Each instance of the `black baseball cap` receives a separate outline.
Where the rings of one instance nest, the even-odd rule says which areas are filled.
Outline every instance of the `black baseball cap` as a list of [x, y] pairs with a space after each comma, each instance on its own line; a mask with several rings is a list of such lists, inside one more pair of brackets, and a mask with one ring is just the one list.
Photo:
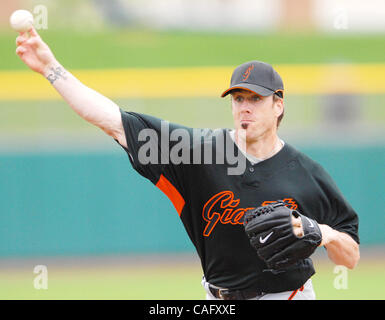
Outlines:
[[270, 64], [258, 61], [250, 61], [238, 66], [234, 71], [232, 75], [230, 87], [222, 93], [221, 97], [224, 97], [236, 89], [242, 89], [251, 91], [262, 96], [268, 96], [274, 94], [274, 93], [283, 98], [283, 90], [284, 92], [283, 82], [280, 76], [273, 68]]

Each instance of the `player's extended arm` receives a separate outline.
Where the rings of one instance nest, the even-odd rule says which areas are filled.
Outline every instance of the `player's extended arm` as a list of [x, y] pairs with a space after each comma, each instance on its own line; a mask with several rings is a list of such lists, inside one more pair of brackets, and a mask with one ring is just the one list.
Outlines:
[[[325, 224], [318, 224], [322, 234], [322, 241], [320, 246], [324, 246], [327, 250], [328, 256], [335, 264], [339, 265], [343, 265], [351, 269], [355, 267], [360, 259], [359, 246], [348, 234], [338, 231]], [[303, 234], [301, 219], [292, 217], [292, 222], [294, 233], [298, 236], [302, 236]]]
[[17, 47], [16, 52], [21, 59], [30, 69], [43, 75], [54, 87], [75, 112], [88, 122], [97, 126], [115, 139], [126, 148], [127, 146], [119, 107], [111, 100], [83, 84], [62, 66], [56, 59], [47, 44], [43, 41], [34, 28], [29, 31], [30, 38], [27, 32], [21, 33], [16, 40]]

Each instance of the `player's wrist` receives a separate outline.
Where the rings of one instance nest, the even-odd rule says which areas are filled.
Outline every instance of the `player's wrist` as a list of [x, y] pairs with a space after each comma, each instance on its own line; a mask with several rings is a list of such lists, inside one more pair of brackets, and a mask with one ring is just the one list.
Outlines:
[[56, 81], [65, 79], [66, 81], [67, 77], [67, 72], [62, 65], [56, 61], [55, 61], [46, 66], [44, 70], [43, 74], [46, 79], [53, 85]]
[[61, 65], [56, 60], [52, 60], [44, 66], [41, 72], [41, 73], [46, 79], [51, 73], [52, 75], [53, 70], [54, 70], [59, 67], [61, 67]]
[[318, 224], [319, 227], [322, 235], [322, 240], [319, 246], [324, 246], [329, 244], [335, 240], [336, 238], [336, 233], [334, 229], [333, 229], [329, 226], [325, 224]]

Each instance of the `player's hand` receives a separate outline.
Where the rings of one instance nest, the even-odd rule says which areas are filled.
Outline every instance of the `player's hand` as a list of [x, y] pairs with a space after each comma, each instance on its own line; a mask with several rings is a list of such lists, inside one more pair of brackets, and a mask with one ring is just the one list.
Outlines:
[[292, 222], [293, 230], [294, 234], [298, 237], [303, 237], [304, 233], [302, 223], [302, 221], [300, 217], [295, 218], [293, 214], [292, 216]]
[[36, 30], [32, 27], [29, 31], [20, 33], [16, 40], [17, 48], [16, 53], [27, 66], [34, 71], [40, 73], [44, 75], [51, 65], [53, 65], [56, 61], [56, 60], [52, 52], [48, 46], [41, 38], [38, 34]]

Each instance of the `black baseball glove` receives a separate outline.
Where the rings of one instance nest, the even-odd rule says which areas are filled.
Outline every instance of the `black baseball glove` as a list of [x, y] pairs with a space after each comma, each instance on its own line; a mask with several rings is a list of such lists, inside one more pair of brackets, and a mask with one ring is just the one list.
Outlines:
[[[259, 257], [265, 261], [269, 269], [276, 270], [280, 270], [290, 266], [301, 260], [310, 256], [320, 244], [322, 240], [322, 235], [319, 227], [316, 221], [301, 214], [298, 211], [289, 209], [282, 200], [275, 203], [271, 204], [246, 211], [244, 218], [244, 225], [245, 231], [250, 240], [251, 245], [256, 249]], [[293, 214], [295, 218], [301, 217], [303, 231], [303, 236], [299, 237], [294, 234], [292, 220]]]

